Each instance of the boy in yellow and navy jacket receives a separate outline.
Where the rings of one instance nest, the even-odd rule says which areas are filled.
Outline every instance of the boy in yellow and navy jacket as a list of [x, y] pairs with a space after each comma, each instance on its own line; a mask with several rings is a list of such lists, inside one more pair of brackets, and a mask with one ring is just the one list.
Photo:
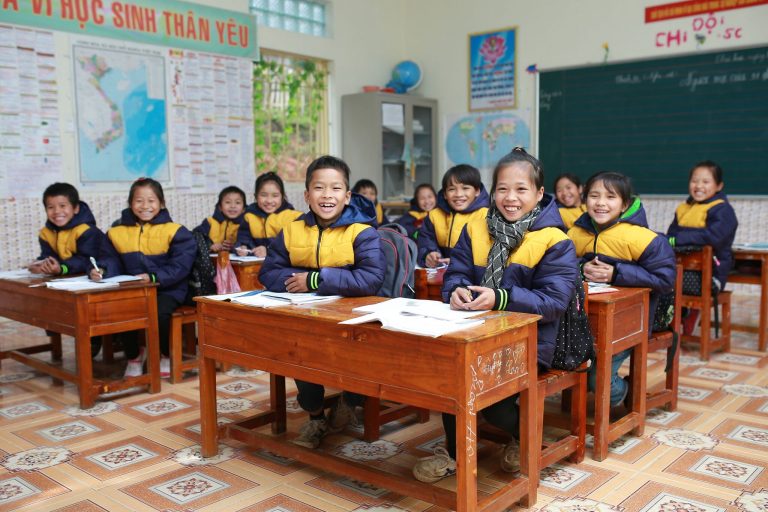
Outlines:
[[38, 234], [42, 254], [29, 267], [30, 272], [58, 275], [85, 273], [91, 268], [90, 257], [97, 257], [104, 235], [97, 227], [93, 214], [85, 202], [80, 201], [77, 189], [69, 183], [55, 183], [46, 188], [43, 195], [43, 202], [48, 220]]
[[[377, 294], [384, 280], [385, 264], [379, 233], [373, 226], [375, 222], [375, 210], [371, 202], [349, 190], [349, 168], [345, 162], [332, 156], [321, 156], [307, 167], [304, 196], [310, 211], [284, 227], [271, 244], [259, 276], [261, 283], [270, 291], [295, 293], [313, 291], [323, 295], [368, 296]], [[347, 423], [356, 421], [354, 407], [363, 403], [364, 397], [346, 392], [331, 411], [330, 418], [326, 419], [323, 408], [324, 398], [324, 386], [296, 379], [298, 404], [311, 415], [309, 419], [301, 428], [300, 435], [292, 441], [307, 448], [316, 448], [327, 433], [342, 430]]]
[[437, 206], [429, 212], [421, 227], [418, 239], [418, 265], [432, 268], [449, 263], [451, 250], [457, 242], [464, 226], [475, 219], [484, 218], [488, 210], [489, 197], [482, 183], [479, 171], [470, 165], [462, 164], [450, 168], [443, 177], [442, 188], [438, 193]]
[[378, 192], [375, 183], [369, 179], [359, 179], [352, 188], [352, 192], [359, 194], [371, 201], [375, 205], [377, 227], [383, 225], [386, 220], [384, 216], [383, 208], [378, 201]]

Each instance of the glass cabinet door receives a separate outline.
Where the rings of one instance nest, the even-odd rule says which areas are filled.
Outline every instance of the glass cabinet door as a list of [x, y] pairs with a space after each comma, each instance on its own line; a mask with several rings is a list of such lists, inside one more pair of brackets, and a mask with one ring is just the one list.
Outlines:
[[382, 166], [383, 181], [379, 195], [380, 200], [403, 195], [405, 188], [403, 153], [405, 148], [405, 108], [404, 104], [388, 103], [382, 103]]
[[426, 183], [431, 183], [432, 179], [433, 159], [433, 153], [432, 140], [433, 135], [432, 116], [432, 107], [414, 106], [413, 109], [412, 130], [413, 138], [412, 163], [410, 171], [411, 186], [409, 187], [411, 195], [419, 184]]

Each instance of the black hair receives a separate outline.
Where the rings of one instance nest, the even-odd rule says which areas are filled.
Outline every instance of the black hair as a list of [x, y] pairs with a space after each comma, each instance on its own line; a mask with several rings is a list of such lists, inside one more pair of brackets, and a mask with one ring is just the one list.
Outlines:
[[413, 200], [417, 199], [419, 192], [423, 189], [427, 189], [431, 191], [436, 198], [437, 194], [434, 188], [431, 184], [425, 183], [423, 183], [418, 185], [414, 191]]
[[362, 189], [371, 188], [373, 189], [375, 194], [378, 195], [378, 191], [376, 185], [372, 180], [368, 179], [359, 179], [352, 188], [352, 192], [359, 193]]
[[630, 178], [618, 172], [602, 171], [591, 176], [587, 181], [584, 188], [583, 199], [585, 202], [590, 190], [598, 181], [602, 181], [606, 189], [618, 195], [622, 199], [622, 203], [625, 207], [631, 205], [634, 193]]
[[442, 179], [442, 188], [444, 192], [453, 180], [454, 181], [471, 186], [479, 190], [482, 188], [482, 182], [480, 173], [478, 169], [468, 164], [459, 164], [448, 169]]
[[235, 193], [240, 195], [243, 201], [244, 207], [247, 203], [246, 195], [243, 190], [236, 186], [228, 186], [221, 190], [219, 194], [218, 199], [217, 206], [221, 207], [224, 197], [229, 194]]
[[565, 172], [567, 173], [562, 173], [557, 176], [553, 182], [553, 193], [556, 193], [557, 186], [560, 180], [565, 179], [570, 181], [578, 188], [582, 185], [579, 177], [574, 174]]
[[689, 182], [692, 177], [694, 172], [697, 168], [702, 167], [709, 169], [714, 179], [716, 184], [719, 185], [723, 182], [723, 171], [721, 167], [716, 163], [710, 160], [706, 160], [699, 162], [692, 167], [689, 173]]
[[287, 202], [287, 198], [286, 195], [283, 181], [278, 174], [272, 171], [270, 171], [262, 174], [258, 177], [255, 183], [254, 193], [254, 197], [258, 200], [258, 194], [263, 185], [271, 181], [275, 183], [278, 187], [280, 191], [282, 198], [283, 202]]
[[143, 177], [134, 181], [131, 186], [129, 193], [128, 204], [131, 205], [137, 188], [144, 187], [150, 187], [159, 200], [162, 208], [165, 208], [165, 200], [162, 185], [157, 181], [151, 178]]
[[333, 169], [342, 173], [346, 187], [349, 188], [350, 170], [346, 162], [339, 158], [328, 155], [324, 155], [311, 162], [307, 168], [305, 182], [306, 190], [309, 190], [312, 175], [316, 170], [323, 169]]
[[543, 187], [544, 181], [544, 173], [541, 162], [536, 158], [526, 152], [524, 148], [520, 147], [515, 147], [512, 151], [500, 159], [494, 168], [491, 193], [491, 195], [494, 195], [500, 171], [509, 166], [520, 163], [527, 163], [531, 168], [529, 175], [537, 191]]
[[80, 203], [78, 190], [74, 186], [68, 183], [57, 182], [48, 186], [43, 193], [43, 203], [44, 207], [47, 198], [58, 196], [65, 196], [73, 207], [77, 207]]

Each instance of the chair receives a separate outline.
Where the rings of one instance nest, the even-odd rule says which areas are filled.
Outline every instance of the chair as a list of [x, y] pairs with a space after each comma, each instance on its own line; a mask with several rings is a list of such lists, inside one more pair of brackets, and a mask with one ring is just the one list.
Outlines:
[[[682, 295], [681, 306], [699, 310], [701, 315], [700, 336], [685, 335], [681, 337], [682, 342], [694, 342], [700, 344], [700, 358], [705, 361], [709, 360], [710, 353], [719, 349], [727, 352], [730, 348], [730, 336], [731, 330], [730, 317], [731, 291], [721, 291], [714, 297], [711, 289], [713, 253], [711, 246], [703, 246], [701, 251], [689, 253], [677, 253], [677, 262], [682, 265], [684, 271], [689, 270], [701, 272], [701, 296]], [[711, 329], [713, 325], [712, 308], [716, 308], [721, 305], [721, 313], [719, 321], [720, 334], [712, 338]]]
[[[183, 305], [177, 308], [173, 313], [171, 319], [171, 325], [169, 339], [169, 346], [171, 365], [171, 375], [170, 380], [173, 384], [181, 382], [183, 372], [191, 370], [198, 367], [199, 363], [199, 358], [196, 352], [196, 346], [195, 325], [198, 319], [196, 307]], [[187, 357], [186, 361], [184, 358], [185, 354]]]
[[[674, 296], [674, 312], [672, 322], [669, 330], [654, 332], [648, 342], [648, 353], [654, 352], [663, 349], [667, 350], [665, 373], [665, 383], [663, 388], [646, 394], [646, 410], [659, 407], [664, 407], [670, 411], [675, 411], [677, 407], [678, 394], [679, 350], [678, 346], [682, 335], [682, 292], [683, 266], [678, 264], [676, 268], [676, 276]], [[675, 340], [675, 334], [679, 337]]]

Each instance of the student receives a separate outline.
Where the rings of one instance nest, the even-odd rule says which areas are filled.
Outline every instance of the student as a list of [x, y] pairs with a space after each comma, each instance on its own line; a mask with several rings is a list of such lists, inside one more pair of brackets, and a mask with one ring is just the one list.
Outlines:
[[[718, 291], [723, 289], [734, 261], [731, 247], [733, 243], [738, 225], [736, 215], [723, 190], [723, 172], [720, 166], [711, 161], [703, 161], [696, 164], [689, 173], [689, 198], [677, 207], [674, 219], [667, 231], [667, 236], [672, 246], [694, 245], [698, 246], [709, 245], [713, 247], [714, 264], [713, 269], [713, 284]], [[692, 310], [684, 323], [685, 334], [691, 334], [699, 314], [699, 310]]]
[[212, 216], [207, 218], [192, 231], [201, 233], [211, 240], [210, 250], [214, 252], [231, 251], [235, 245], [240, 227], [244, 221], [246, 198], [244, 191], [234, 185], [225, 188], [220, 192], [216, 206]]
[[[108, 243], [103, 244], [101, 256], [98, 261], [100, 270], [90, 269], [90, 278], [96, 281], [116, 275], [127, 274], [138, 276], [145, 282], [158, 283], [157, 297], [159, 341], [161, 354], [160, 367], [160, 377], [170, 377], [169, 344], [170, 323], [172, 312], [184, 302], [187, 294], [188, 279], [196, 253], [196, 244], [191, 232], [181, 225], [173, 222], [165, 206], [163, 190], [160, 183], [150, 178], [140, 178], [131, 185], [128, 201], [129, 208], [123, 210], [119, 225], [110, 228], [107, 234]], [[134, 377], [141, 375], [146, 354], [144, 347], [139, 348], [137, 336], [123, 336], [124, 352], [128, 361], [124, 377]]]
[[[366, 296], [375, 295], [383, 283], [385, 268], [378, 231], [374, 228], [375, 210], [370, 202], [349, 190], [349, 168], [345, 162], [332, 156], [321, 156], [307, 167], [304, 197], [310, 211], [287, 225], [272, 243], [259, 275], [260, 282], [269, 290], [283, 292], [316, 292], [323, 295]], [[363, 404], [364, 397], [345, 392], [332, 410], [329, 419], [324, 414], [324, 386], [296, 379], [299, 406], [309, 413], [309, 420], [301, 427], [299, 436], [292, 442], [310, 448], [316, 448], [327, 433], [340, 431], [350, 422], [356, 423], [354, 407]]]
[[88, 205], [79, 199], [78, 189], [68, 183], [54, 183], [46, 188], [43, 194], [43, 203], [46, 211], [47, 221], [39, 233], [39, 241], [42, 254], [28, 266], [29, 272], [59, 275], [85, 273], [92, 267], [89, 258], [99, 256], [99, 247], [105, 235], [97, 228], [95, 219]]
[[479, 171], [470, 165], [460, 164], [449, 169], [443, 177], [442, 188], [438, 194], [437, 206], [430, 211], [422, 225], [418, 239], [418, 265], [432, 268], [449, 263], [451, 250], [457, 242], [464, 225], [478, 218], [485, 218], [488, 209], [489, 197], [482, 183]]
[[429, 212], [434, 209], [437, 203], [437, 196], [435, 191], [431, 184], [420, 184], [416, 189], [413, 197], [410, 202], [410, 208], [408, 212], [399, 218], [396, 222], [404, 227], [412, 239], [417, 240], [420, 228]]
[[[592, 282], [614, 284], [618, 286], [651, 288], [649, 327], [654, 324], [654, 315], [659, 295], [673, 291], [676, 273], [674, 252], [666, 239], [649, 229], [643, 207], [639, 198], [633, 196], [630, 180], [624, 175], [613, 172], [601, 172], [590, 177], [585, 186], [587, 212], [578, 218], [573, 228], [568, 231], [568, 235], [575, 243], [577, 256], [581, 257], [581, 267], [584, 278]], [[611, 374], [611, 390], [610, 405], [614, 406], [623, 402], [630, 386], [618, 374], [618, 369], [631, 353], [629, 349], [613, 356]], [[596, 383], [595, 364], [588, 373], [588, 388], [593, 391]]]
[[[549, 369], [553, 357], [560, 318], [567, 308], [578, 276], [577, 259], [573, 244], [563, 232], [563, 225], [553, 197], [543, 191], [544, 176], [540, 162], [521, 148], [517, 148], [499, 161], [494, 170], [491, 194], [493, 200], [486, 216], [475, 218], [468, 222], [451, 254], [451, 262], [445, 274], [442, 293], [444, 301], [449, 301], [453, 310], [503, 310], [542, 315], [537, 327], [538, 366]], [[483, 410], [482, 414], [489, 423], [511, 434], [513, 440], [505, 447], [501, 462], [502, 469], [510, 472], [519, 471], [519, 412], [516, 395], [501, 400]], [[447, 448], [437, 448], [435, 455], [421, 459], [413, 468], [413, 475], [420, 481], [433, 483], [456, 472], [456, 428], [454, 415], [442, 414]]]
[[554, 182], [554, 191], [560, 214], [563, 220], [566, 230], [571, 228], [579, 217], [586, 211], [586, 207], [582, 202], [582, 196], [583, 188], [578, 177], [570, 173], [563, 173], [556, 178]]
[[377, 199], [377, 188], [374, 182], [368, 179], [361, 179], [357, 181], [352, 189], [352, 192], [359, 194], [371, 201], [374, 205], [376, 210], [376, 221], [379, 226], [385, 223], [385, 219], [382, 206]]
[[238, 234], [236, 245], [236, 251], [238, 255], [243, 256], [250, 254], [261, 257], [266, 256], [267, 248], [272, 240], [286, 224], [298, 218], [302, 213], [294, 210], [292, 205], [287, 201], [283, 181], [275, 172], [265, 172], [257, 178], [255, 186], [255, 196], [256, 202], [248, 206]]

